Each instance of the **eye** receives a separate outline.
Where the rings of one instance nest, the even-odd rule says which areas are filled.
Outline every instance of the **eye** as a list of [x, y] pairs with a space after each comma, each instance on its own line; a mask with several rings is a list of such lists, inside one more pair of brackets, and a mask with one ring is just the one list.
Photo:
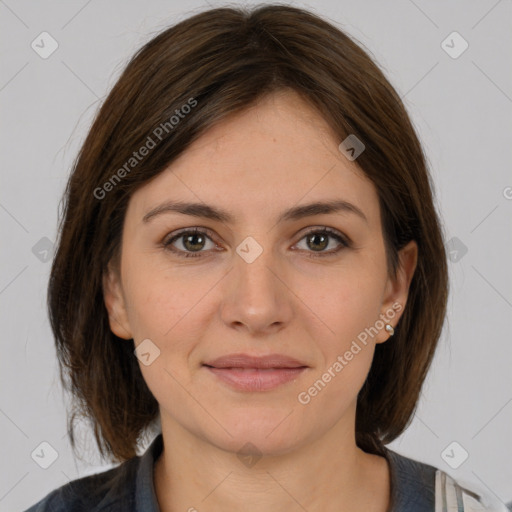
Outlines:
[[[211, 250], [219, 250], [218, 246], [212, 241], [212, 235], [209, 230], [204, 230], [197, 228], [188, 228], [165, 240], [162, 244], [165, 249], [170, 251], [181, 257], [201, 257], [201, 253]], [[337, 253], [343, 249], [351, 246], [350, 241], [339, 232], [330, 228], [325, 227], [321, 228], [314, 228], [304, 235], [300, 241], [305, 240], [306, 245], [306, 249], [301, 249], [311, 253], [309, 257], [316, 257], [329, 256]], [[332, 238], [337, 242], [338, 246], [325, 252], [325, 248], [329, 247]], [[211, 244], [208, 248], [208, 242]]]
[[[192, 228], [181, 232], [163, 242], [163, 246], [167, 249], [181, 257], [199, 257], [202, 249], [206, 247], [206, 242], [209, 241], [212, 245], [210, 249], [217, 247], [209, 235], [207, 231], [201, 230], [197, 228]], [[182, 246], [177, 248], [173, 245], [175, 241], [178, 241], [178, 246]]]
[[[319, 257], [332, 255], [337, 253], [343, 249], [351, 246], [349, 240], [337, 231], [330, 228], [325, 227], [323, 228], [314, 228], [307, 233], [301, 240], [305, 240], [306, 250], [313, 253], [308, 256], [313, 257]], [[330, 244], [330, 239], [334, 239], [338, 244], [338, 246], [328, 251], [324, 251]]]

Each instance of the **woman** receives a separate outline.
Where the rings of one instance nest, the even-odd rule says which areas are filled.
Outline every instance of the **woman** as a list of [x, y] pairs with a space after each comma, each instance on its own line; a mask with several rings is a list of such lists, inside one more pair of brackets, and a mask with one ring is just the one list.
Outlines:
[[[386, 512], [461, 510], [499, 510], [434, 467], [403, 457], [384, 446], [402, 433], [411, 419], [443, 325], [448, 291], [446, 255], [423, 151], [400, 98], [371, 58], [343, 32], [310, 12], [288, 6], [270, 5], [251, 10], [220, 8], [197, 14], [156, 36], [135, 55], [102, 106], [77, 159], [66, 190], [64, 215], [49, 285], [49, 310], [64, 382], [77, 401], [70, 423], [71, 442], [75, 417], [90, 418], [101, 454], [123, 464], [109, 471], [77, 480], [59, 488], [29, 510], [218, 511], [344, 510]], [[158, 434], [142, 457], [137, 456], [138, 443], [156, 429]]]

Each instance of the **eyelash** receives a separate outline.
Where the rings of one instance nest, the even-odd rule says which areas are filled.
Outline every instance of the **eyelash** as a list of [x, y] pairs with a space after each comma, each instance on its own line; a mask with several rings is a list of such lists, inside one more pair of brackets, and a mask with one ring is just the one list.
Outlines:
[[[200, 254], [207, 251], [187, 252], [173, 248], [172, 243], [186, 235], [190, 235], [199, 234], [204, 235], [214, 243], [210, 231], [197, 228], [187, 228], [163, 242], [162, 245], [165, 249], [170, 251], [179, 257], [188, 258], [202, 257]], [[322, 228], [314, 228], [303, 235], [299, 242], [309, 235], [316, 234], [326, 234], [335, 239], [342, 245], [339, 248], [325, 252], [311, 253], [309, 257], [314, 258], [331, 256], [341, 251], [342, 249], [351, 247], [350, 241], [343, 236], [337, 231], [327, 227]]]

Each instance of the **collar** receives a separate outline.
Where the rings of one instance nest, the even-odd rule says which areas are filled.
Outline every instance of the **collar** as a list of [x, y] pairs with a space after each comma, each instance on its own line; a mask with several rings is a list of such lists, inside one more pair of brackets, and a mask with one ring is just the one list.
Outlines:
[[135, 489], [135, 511], [148, 512], [160, 512], [154, 485], [154, 463], [162, 453], [163, 447], [163, 438], [161, 432], [152, 442], [146, 451], [141, 457], [137, 471]]

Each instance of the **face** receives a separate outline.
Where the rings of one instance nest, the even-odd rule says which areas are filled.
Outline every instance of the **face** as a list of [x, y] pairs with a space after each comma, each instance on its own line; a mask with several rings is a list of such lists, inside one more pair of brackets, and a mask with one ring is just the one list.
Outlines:
[[[207, 132], [164, 171], [132, 195], [126, 212], [119, 272], [111, 271], [104, 279], [105, 300], [113, 333], [138, 345], [142, 375], [159, 404], [163, 429], [173, 426], [225, 450], [238, 451], [248, 440], [263, 453], [284, 453], [317, 440], [335, 426], [350, 435], [353, 430], [356, 400], [370, 368], [375, 346], [389, 339], [383, 323], [396, 325], [406, 303], [408, 287], [416, 264], [416, 246], [413, 241], [400, 252], [401, 269], [396, 276], [388, 276], [378, 197], [375, 188], [358, 167], [337, 149], [341, 141], [330, 131], [324, 120], [292, 91], [269, 95], [255, 106], [230, 117]], [[215, 370], [205, 364], [232, 353], [260, 357], [275, 353], [298, 361], [294, 369], [250, 370]], [[340, 201], [340, 209], [315, 208], [305, 209], [304, 205]], [[204, 208], [176, 211], [169, 203], [197, 203]], [[205, 205], [226, 215], [214, 215]]]

